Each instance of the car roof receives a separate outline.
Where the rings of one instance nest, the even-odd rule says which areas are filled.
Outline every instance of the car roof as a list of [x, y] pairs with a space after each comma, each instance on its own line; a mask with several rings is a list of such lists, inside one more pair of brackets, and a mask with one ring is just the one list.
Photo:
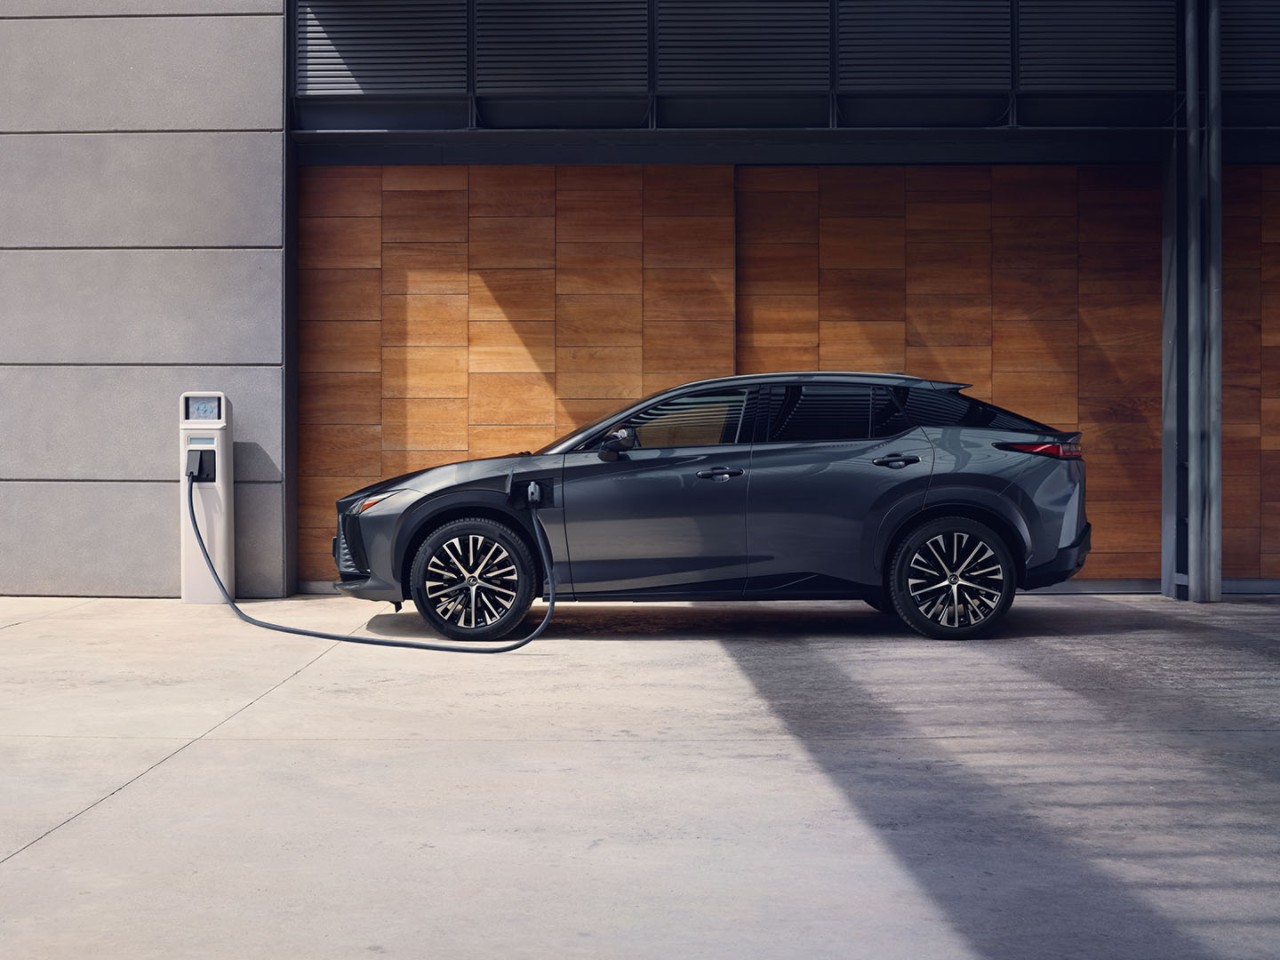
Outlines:
[[949, 388], [962, 388], [971, 385], [946, 381], [929, 380], [901, 373], [850, 371], [789, 371], [727, 376], [685, 383], [671, 389], [728, 384], [737, 384], [855, 379], [861, 382], [893, 386], [909, 386], [921, 384], [929, 384]]

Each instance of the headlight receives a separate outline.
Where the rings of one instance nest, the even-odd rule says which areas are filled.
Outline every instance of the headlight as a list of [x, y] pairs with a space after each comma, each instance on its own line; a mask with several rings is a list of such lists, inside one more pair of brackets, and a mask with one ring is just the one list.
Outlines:
[[349, 514], [356, 515], [362, 514], [374, 506], [400, 494], [409, 492], [405, 490], [392, 490], [370, 495], [358, 501], [349, 508]]

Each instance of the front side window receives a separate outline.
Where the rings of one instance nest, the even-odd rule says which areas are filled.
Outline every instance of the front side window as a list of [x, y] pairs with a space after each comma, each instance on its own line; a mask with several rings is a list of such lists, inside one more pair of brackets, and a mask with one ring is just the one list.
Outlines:
[[647, 448], [680, 447], [739, 443], [748, 393], [744, 388], [706, 391], [665, 400], [633, 416], [622, 425], [635, 429], [638, 447]]

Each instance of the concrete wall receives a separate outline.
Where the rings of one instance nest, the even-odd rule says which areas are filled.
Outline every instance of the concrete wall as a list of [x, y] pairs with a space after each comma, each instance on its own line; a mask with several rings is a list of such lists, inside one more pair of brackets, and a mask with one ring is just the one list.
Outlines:
[[233, 400], [236, 435], [237, 591], [242, 596], [280, 596], [293, 588], [286, 558], [283, 197], [284, 0], [4, 0], [0, 10], [0, 294], [0, 494], [4, 532], [0, 560], [0, 594], [176, 595], [180, 485], [175, 474], [177, 396], [187, 389], [221, 389]]

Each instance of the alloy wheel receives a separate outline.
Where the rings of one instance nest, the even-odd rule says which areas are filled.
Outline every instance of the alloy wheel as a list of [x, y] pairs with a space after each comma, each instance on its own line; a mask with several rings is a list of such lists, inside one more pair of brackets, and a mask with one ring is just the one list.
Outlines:
[[441, 620], [464, 630], [474, 630], [495, 624], [509, 613], [516, 602], [520, 584], [519, 570], [510, 553], [496, 540], [482, 534], [469, 534], [452, 537], [440, 543], [427, 561], [425, 583], [427, 601]]
[[964, 531], [952, 530], [936, 534], [919, 545], [909, 560], [907, 587], [912, 602], [925, 618], [945, 628], [975, 627], [990, 618], [1000, 606], [1006, 587], [1004, 565], [991, 545], [981, 538]]

